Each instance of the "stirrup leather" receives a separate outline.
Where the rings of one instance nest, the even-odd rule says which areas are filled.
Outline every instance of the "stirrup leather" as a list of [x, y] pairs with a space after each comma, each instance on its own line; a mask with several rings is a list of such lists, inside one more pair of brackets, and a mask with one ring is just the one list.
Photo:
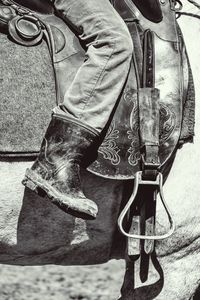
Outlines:
[[[144, 35], [143, 50], [143, 66], [142, 87], [138, 89], [139, 117], [139, 127], [141, 159], [141, 170], [135, 173], [133, 192], [130, 198], [121, 213], [118, 219], [118, 223], [119, 229], [123, 235], [127, 237], [129, 242], [132, 239], [146, 240], [142, 246], [147, 255], [153, 252], [155, 248], [155, 241], [165, 239], [172, 235], [175, 229], [175, 224], [169, 209], [164, 198], [163, 189], [163, 176], [160, 170], [163, 163], [160, 159], [160, 141], [159, 137], [160, 123], [160, 90], [155, 87], [155, 59], [154, 36], [151, 30], [146, 30]], [[157, 194], [159, 194], [170, 224], [170, 230], [164, 234], [160, 235], [155, 235], [156, 215], [156, 208]], [[124, 229], [125, 219], [129, 222], [132, 221], [129, 232]]]

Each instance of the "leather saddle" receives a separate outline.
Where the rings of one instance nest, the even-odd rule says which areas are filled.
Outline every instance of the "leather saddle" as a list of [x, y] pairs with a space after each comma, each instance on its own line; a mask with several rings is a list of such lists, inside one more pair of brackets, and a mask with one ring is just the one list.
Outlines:
[[[178, 32], [175, 13], [175, 1], [167, 0], [161, 3], [161, 9], [163, 18], [158, 24], [147, 19], [130, 0], [119, 1], [115, 0], [112, 4], [127, 24], [133, 40], [134, 52], [128, 79], [113, 113], [113, 117], [105, 130], [106, 134], [99, 151], [98, 159], [89, 168], [91, 172], [104, 177], [115, 179], [131, 179], [135, 177], [135, 173], [141, 169], [141, 159], [145, 154], [145, 141], [141, 141], [141, 134], [147, 132], [150, 125], [147, 120], [143, 120], [145, 109], [157, 114], [154, 125], [149, 132], [156, 131], [158, 147], [158, 155], [160, 162], [160, 168], [163, 167], [178, 146], [181, 136], [183, 111], [187, 100], [189, 77], [189, 65], [184, 44]], [[2, 13], [4, 22], [1, 28], [8, 28], [8, 33], [15, 42], [25, 46], [33, 46], [38, 44], [42, 39], [46, 39], [53, 62], [57, 95], [57, 103], [62, 103], [63, 96], [73, 80], [77, 70], [84, 60], [85, 52], [71, 28], [55, 15], [53, 6], [50, 1], [0, 0], [4, 4], [0, 9], [0, 21]], [[146, 107], [149, 105], [142, 100], [148, 92], [148, 98], [157, 98], [153, 105], [158, 107]], [[153, 116], [150, 115], [148, 120], [151, 124]], [[152, 139], [152, 136], [147, 136], [143, 139]], [[150, 56], [151, 62], [147, 62]], [[152, 69], [149, 73], [148, 68]]]
[[[122, 16], [128, 27], [133, 41], [134, 51], [129, 74], [125, 85], [114, 109], [113, 114], [107, 125], [102, 143], [99, 149], [97, 160], [90, 165], [88, 170], [96, 175], [111, 179], [117, 179], [121, 180], [134, 179], [135, 183], [133, 194], [123, 210], [119, 218], [119, 227], [122, 233], [128, 237], [131, 245], [129, 251], [130, 255], [138, 254], [138, 246], [133, 243], [134, 238], [148, 240], [144, 247], [146, 253], [151, 253], [154, 249], [154, 244], [151, 240], [164, 238], [173, 233], [174, 226], [162, 192], [163, 179], [161, 174], [167, 175], [174, 158], [176, 151], [182, 142], [191, 138], [189, 131], [185, 135], [184, 120], [184, 115], [188, 115], [185, 111], [189, 106], [190, 101], [189, 92], [192, 78], [184, 42], [176, 21], [176, 1], [172, 0], [159, 1], [163, 18], [157, 23], [146, 17], [131, 0], [115, 0], [111, 1], [118, 13]], [[46, 40], [52, 59], [54, 70], [57, 95], [57, 103], [62, 103], [63, 96], [70, 85], [78, 69], [85, 57], [85, 52], [72, 28], [55, 15], [53, 6], [47, 1], [0, 0], [4, 4], [0, 9], [0, 13], [5, 14], [6, 9], [8, 22], [1, 26], [5, 29], [8, 28], [8, 34], [15, 42], [25, 46], [33, 46], [38, 44], [42, 39]], [[155, 199], [159, 191], [171, 225], [169, 233], [160, 236], [155, 236]], [[137, 194], [140, 186], [147, 186], [143, 199], [148, 195], [148, 205], [144, 199], [138, 203]], [[124, 222], [127, 218], [130, 209], [136, 201], [131, 217], [129, 231], [124, 230]], [[31, 3], [30, 6], [25, 5], [26, 2]]]

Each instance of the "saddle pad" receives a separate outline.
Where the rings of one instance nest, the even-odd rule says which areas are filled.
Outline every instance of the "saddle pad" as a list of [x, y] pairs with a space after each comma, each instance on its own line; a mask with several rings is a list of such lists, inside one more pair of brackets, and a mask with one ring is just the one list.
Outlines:
[[0, 107], [0, 151], [1, 155], [6, 154], [18, 153], [23, 154], [33, 154], [39, 151], [41, 142], [51, 117], [51, 109], [56, 106], [55, 82], [51, 60], [46, 43], [43, 41], [40, 45], [28, 48], [14, 43], [8, 39], [6, 35], [0, 33], [0, 51], [1, 55], [0, 64], [0, 92], [1, 96]]

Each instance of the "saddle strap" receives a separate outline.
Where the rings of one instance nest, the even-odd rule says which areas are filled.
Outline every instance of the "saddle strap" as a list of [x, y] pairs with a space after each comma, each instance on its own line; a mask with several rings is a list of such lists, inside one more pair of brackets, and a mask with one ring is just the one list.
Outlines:
[[[154, 250], [154, 240], [164, 239], [172, 234], [174, 230], [174, 223], [168, 208], [167, 207], [164, 198], [162, 186], [162, 174], [158, 172], [160, 166], [159, 153], [159, 136], [160, 120], [159, 118], [160, 104], [159, 90], [154, 87], [155, 78], [154, 47], [154, 41], [152, 32], [148, 30], [144, 33], [143, 54], [143, 87], [139, 89], [138, 93], [139, 111], [140, 137], [142, 157], [142, 171], [136, 173], [134, 185], [133, 193], [124, 209], [120, 215], [118, 221], [119, 229], [128, 239], [128, 250], [130, 255], [133, 255], [132, 244], [136, 245], [136, 242], [132, 242], [133, 239], [140, 239], [145, 241], [142, 245], [146, 254], [151, 254]], [[169, 219], [170, 229], [168, 233], [156, 237], [155, 230], [156, 204], [157, 196], [158, 192]], [[123, 227], [123, 222], [126, 215], [128, 213], [132, 223], [129, 232], [126, 232]], [[137, 256], [140, 252], [140, 247], [138, 243], [138, 251], [135, 252]], [[139, 193], [142, 197], [138, 197]]]
[[159, 154], [159, 136], [160, 120], [159, 116], [160, 106], [160, 91], [154, 87], [155, 83], [155, 58], [154, 39], [153, 34], [150, 30], [146, 30], [144, 34], [143, 49], [143, 87], [139, 89], [138, 93], [139, 113], [140, 135], [140, 140], [141, 146], [143, 175], [149, 180], [156, 179], [158, 169], [160, 165]]

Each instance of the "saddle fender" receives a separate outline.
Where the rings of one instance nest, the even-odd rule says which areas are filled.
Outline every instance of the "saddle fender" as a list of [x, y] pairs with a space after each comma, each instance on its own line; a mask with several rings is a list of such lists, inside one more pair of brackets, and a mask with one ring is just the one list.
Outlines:
[[[106, 136], [99, 150], [99, 155], [98, 160], [89, 167], [90, 171], [108, 178], [119, 179], [129, 179], [134, 178], [136, 172], [141, 170], [141, 146], [139, 133], [140, 127], [138, 116], [139, 103], [138, 92], [138, 88], [142, 88], [142, 77], [143, 47], [144, 33], [148, 30], [152, 31], [154, 43], [154, 62], [155, 78], [154, 80], [155, 88], [159, 90], [160, 97], [159, 100], [159, 155], [162, 171], [171, 156], [178, 147], [182, 124], [183, 107], [186, 100], [184, 90], [187, 85], [188, 77], [187, 72], [183, 72], [183, 62], [185, 70], [188, 68], [184, 50], [178, 34], [178, 26], [176, 20], [175, 12], [172, 8], [171, 1], [166, 1], [164, 6], [161, 4], [163, 19], [160, 23], [156, 24], [146, 19], [134, 5], [129, 0], [125, 0], [122, 7], [121, 1], [115, 1], [116, 9], [120, 14], [122, 9], [122, 16], [128, 18], [127, 22], [133, 41], [134, 49], [138, 49], [133, 56], [133, 60], [128, 78], [118, 105]], [[138, 20], [134, 25], [129, 23], [130, 11], [132, 14], [132, 19]], [[127, 12], [125, 16], [124, 11]]]

